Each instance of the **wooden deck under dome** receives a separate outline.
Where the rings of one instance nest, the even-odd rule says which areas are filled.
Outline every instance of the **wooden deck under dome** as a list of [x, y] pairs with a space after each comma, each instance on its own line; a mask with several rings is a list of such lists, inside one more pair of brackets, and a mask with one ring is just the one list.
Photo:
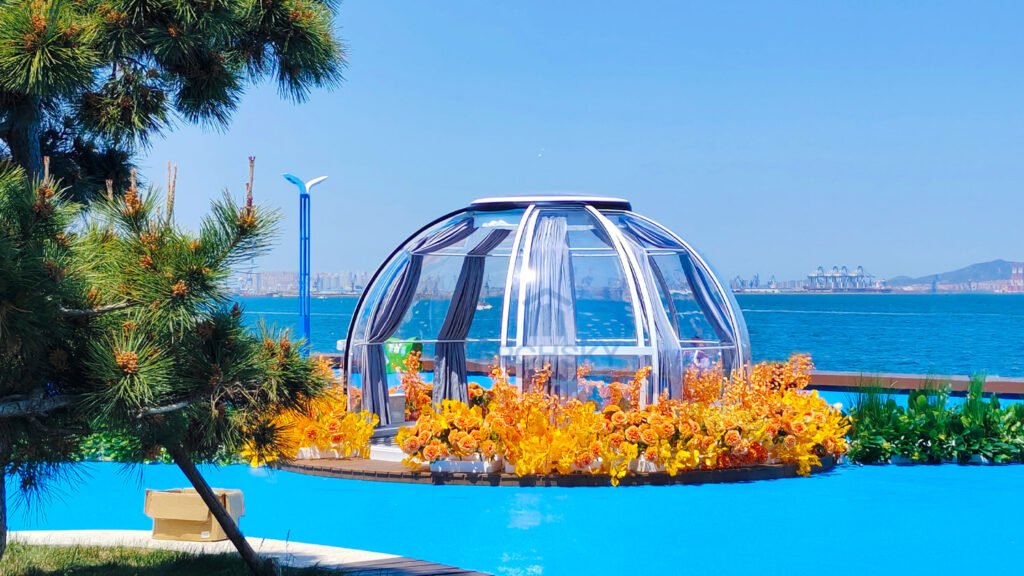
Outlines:
[[[280, 470], [326, 477], [359, 480], [447, 485], [508, 486], [548, 486], [581, 487], [610, 486], [610, 476], [583, 474], [532, 476], [518, 476], [514, 474], [433, 473], [427, 470], [415, 471], [398, 462], [364, 459], [319, 459], [277, 463]], [[674, 477], [664, 473], [632, 473], [620, 480], [620, 486], [721, 483], [740, 482], [798, 477], [796, 465], [778, 464], [716, 470], [700, 470], [681, 472]], [[812, 469], [814, 474], [832, 471], [836, 463], [830, 458], [824, 458], [822, 466]]]

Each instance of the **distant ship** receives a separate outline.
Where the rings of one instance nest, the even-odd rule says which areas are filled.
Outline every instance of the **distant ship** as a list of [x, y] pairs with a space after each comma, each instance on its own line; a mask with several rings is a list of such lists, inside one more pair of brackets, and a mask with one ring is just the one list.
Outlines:
[[481, 303], [476, 306], [476, 310], [481, 311], [485, 310], [489, 310], [493, 308], [493, 307], [494, 306], [489, 303], [483, 302], [485, 303]]

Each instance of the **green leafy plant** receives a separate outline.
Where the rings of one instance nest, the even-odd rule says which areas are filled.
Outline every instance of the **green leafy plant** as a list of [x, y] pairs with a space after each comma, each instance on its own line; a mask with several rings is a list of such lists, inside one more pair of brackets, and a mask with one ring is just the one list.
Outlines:
[[850, 417], [852, 423], [848, 438], [850, 442], [849, 458], [854, 461], [869, 464], [888, 463], [895, 451], [894, 439], [898, 421], [902, 411], [888, 391], [875, 382], [873, 385], [862, 389], [851, 401]]
[[962, 464], [982, 462], [1001, 463], [1024, 462], [1024, 404], [1012, 404], [1004, 407], [995, 394], [984, 394], [985, 375], [972, 375], [963, 403], [951, 402], [949, 384], [928, 381], [923, 388], [909, 392], [905, 407], [900, 405], [887, 391], [877, 386], [868, 387], [853, 398], [850, 414], [853, 423], [848, 438], [850, 445], [849, 457], [852, 461], [867, 464], [883, 463], [904, 459], [912, 463], [936, 464], [954, 461]]
[[950, 422], [954, 416], [948, 408], [949, 387], [932, 381], [927, 381], [922, 389], [912, 391], [908, 394], [906, 410], [898, 420], [896, 446], [897, 454], [916, 463], [938, 464], [948, 460], [952, 457], [954, 446], [950, 428]]

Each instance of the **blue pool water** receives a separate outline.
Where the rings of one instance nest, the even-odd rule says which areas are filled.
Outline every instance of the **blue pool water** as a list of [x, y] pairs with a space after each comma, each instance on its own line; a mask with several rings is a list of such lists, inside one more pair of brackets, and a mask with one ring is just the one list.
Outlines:
[[[738, 299], [748, 324], [754, 356], [758, 361], [784, 359], [794, 352], [808, 352], [820, 369], [865, 372], [898, 372], [928, 374], [969, 374], [983, 370], [990, 375], [1024, 376], [1024, 295], [995, 295], [975, 294], [953, 295], [740, 295]], [[312, 349], [321, 352], [334, 352], [337, 340], [344, 338], [356, 302], [356, 298], [325, 298], [312, 300]], [[297, 333], [297, 298], [252, 297], [240, 299], [254, 321], [258, 316]], [[500, 305], [480, 314], [500, 314]]]
[[[330, 479], [236, 466], [204, 470], [212, 485], [244, 489], [247, 508], [241, 526], [250, 535], [387, 552], [505, 575], [648, 574], [799, 574], [809, 572], [887, 575], [934, 574], [1015, 574], [1024, 542], [1019, 522], [1024, 510], [1019, 488], [1024, 485], [1024, 466], [942, 466], [840, 467], [828, 474], [804, 478], [721, 485], [612, 488], [532, 488], [410, 485]], [[142, 514], [143, 488], [176, 488], [187, 484], [175, 467], [151, 464], [126, 474], [114, 463], [88, 466], [88, 477], [63, 499], [50, 502], [42, 519], [21, 509], [11, 516], [12, 529], [149, 529], [151, 521]]]

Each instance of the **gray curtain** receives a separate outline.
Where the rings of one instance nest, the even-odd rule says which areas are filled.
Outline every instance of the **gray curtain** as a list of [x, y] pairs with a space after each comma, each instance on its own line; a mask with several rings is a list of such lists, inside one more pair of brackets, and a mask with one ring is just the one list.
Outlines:
[[[684, 252], [679, 255], [681, 265], [696, 302], [702, 313], [711, 325], [721, 343], [727, 346], [734, 343], [731, 328], [718, 304], [713, 300], [711, 288], [704, 273], [698, 269], [689, 253]], [[626, 231], [642, 243], [648, 244], [656, 248], [680, 250], [685, 248], [675, 240], [644, 221], [623, 219], [623, 223]], [[730, 373], [735, 363], [735, 350], [723, 350], [722, 358], [725, 371]]]
[[506, 239], [511, 231], [506, 228], [492, 231], [475, 247], [465, 257], [448, 310], [437, 337], [439, 341], [435, 347], [434, 379], [432, 397], [434, 403], [439, 405], [443, 399], [457, 400], [465, 403], [469, 401], [468, 391], [466, 349], [465, 341], [473, 321], [482, 288], [486, 256]]
[[[575, 291], [572, 265], [568, 241], [568, 225], [566, 216], [542, 215], [538, 218], [532, 243], [529, 265], [534, 274], [533, 280], [527, 284], [524, 334], [523, 344], [529, 346], [576, 346]], [[550, 364], [552, 375], [548, 387], [548, 392], [563, 397], [575, 396], [577, 392], [576, 367], [576, 357], [569, 355], [542, 355], [524, 359], [524, 365], [534, 371], [542, 369], [545, 364]], [[524, 389], [530, 382], [523, 381]]]
[[[724, 317], [723, 312], [713, 299], [711, 293], [711, 288], [707, 282], [706, 276], [698, 270], [689, 254], [681, 254], [680, 259], [684, 273], [693, 291], [695, 300], [704, 315], [708, 320], [722, 345], [727, 346], [733, 344], [733, 339], [729, 325]], [[724, 372], [730, 375], [735, 363], [735, 350], [722, 350], [722, 360]]]
[[663, 295], [665, 301], [666, 311], [677, 334], [681, 335], [681, 332], [679, 323], [678, 310], [673, 299], [670, 287], [660, 267], [652, 255], [648, 260], [654, 277], [659, 289]]
[[472, 218], [467, 217], [421, 239], [411, 247], [399, 273], [390, 284], [386, 293], [377, 303], [369, 319], [368, 335], [363, 358], [363, 407], [379, 416], [381, 426], [391, 425], [390, 405], [388, 397], [386, 356], [382, 345], [395, 333], [412, 304], [420, 278], [424, 255], [441, 250], [462, 241], [474, 232]]
[[[658, 376], [657, 381], [648, 382], [648, 401], [652, 401], [664, 391], [668, 391], [670, 398], [681, 398], [685, 369], [677, 329], [669, 315], [675, 316], [675, 308], [663, 276], [653, 258], [649, 258], [641, 244], [633, 240], [628, 243], [638, 263], [646, 263], [647, 267], [642, 272], [645, 276], [650, 291], [650, 302], [642, 302], [646, 313], [649, 308], [655, 325], [648, 328], [657, 336], [657, 360]], [[659, 296], [659, 292], [663, 293], [668, 304], [668, 311]]]

